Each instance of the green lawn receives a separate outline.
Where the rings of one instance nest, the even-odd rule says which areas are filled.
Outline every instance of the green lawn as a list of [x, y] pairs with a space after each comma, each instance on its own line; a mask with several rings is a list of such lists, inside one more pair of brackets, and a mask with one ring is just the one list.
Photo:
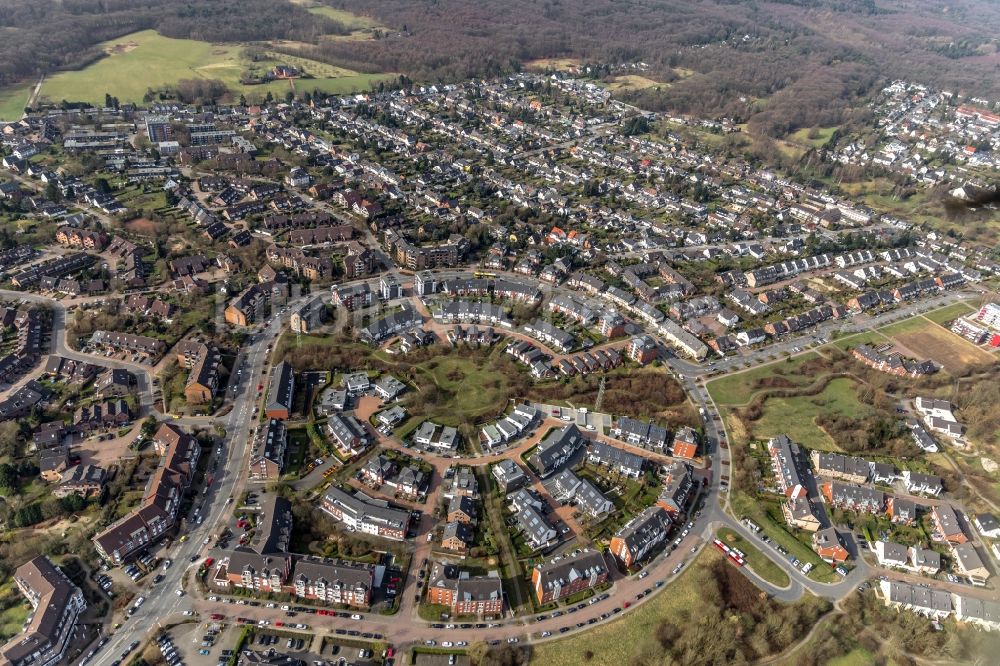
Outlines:
[[814, 139], [808, 136], [812, 130], [808, 128], [798, 130], [787, 137], [789, 141], [808, 147], [814, 147], [818, 148], [828, 142], [837, 127], [825, 127], [821, 128], [817, 128], [817, 135]]
[[817, 358], [815, 352], [809, 352], [797, 356], [761, 366], [745, 371], [731, 374], [712, 380], [706, 386], [714, 401], [720, 404], [744, 404], [749, 401], [758, 390], [754, 385], [757, 380], [771, 376], [778, 367], [784, 371], [783, 377], [788, 380], [796, 386], [807, 386], [816, 378], [795, 373], [804, 362]]
[[766, 556], [757, 548], [734, 531], [728, 528], [723, 528], [718, 531], [717, 536], [725, 544], [740, 550], [745, 554], [748, 566], [761, 578], [779, 587], [787, 586], [790, 582], [790, 578], [785, 571]]
[[13, 87], [7, 88], [0, 90], [0, 121], [12, 121], [19, 120], [23, 114], [23, 110], [29, 99], [33, 84], [24, 84]]
[[879, 333], [891, 338], [892, 336], [921, 330], [928, 326], [927, 320], [920, 316], [915, 316], [877, 329]]
[[803, 396], [788, 398], [770, 397], [764, 404], [764, 412], [760, 419], [753, 423], [753, 433], [756, 439], [768, 439], [779, 434], [786, 434], [794, 441], [811, 448], [826, 450], [839, 450], [835, 442], [825, 433], [816, 426], [814, 420], [816, 416], [822, 413], [838, 412], [853, 418], [860, 418], [871, 409], [857, 400], [856, 383], [850, 378], [838, 378], [832, 380], [822, 392], [813, 396]]
[[874, 330], [870, 330], [838, 338], [827, 345], [836, 347], [842, 350], [847, 350], [862, 344], [873, 345], [884, 344], [890, 342], [884, 335]]
[[289, 81], [274, 81], [259, 85], [242, 85], [240, 77], [250, 68], [260, 75], [280, 62], [294, 64], [316, 78], [295, 81], [295, 90], [310, 91], [316, 89], [332, 93], [344, 93], [369, 89], [370, 83], [393, 75], [365, 74], [306, 59], [269, 54], [273, 59], [251, 63], [243, 54], [243, 46], [236, 44], [215, 44], [199, 41], [164, 37], [152, 30], [144, 30], [107, 42], [101, 46], [109, 55], [81, 70], [61, 72], [43, 82], [41, 95], [52, 101], [69, 100], [103, 104], [106, 93], [116, 96], [122, 102], [140, 102], [148, 89], [160, 90], [171, 86], [181, 79], [199, 78], [221, 80], [233, 94], [264, 97], [269, 91], [279, 96], [292, 89]]
[[504, 409], [510, 396], [507, 393], [508, 385], [503, 375], [497, 372], [496, 363], [504, 361], [502, 350], [498, 347], [485, 354], [481, 353], [453, 354], [435, 357], [416, 366], [417, 375], [415, 381], [419, 390], [411, 393], [403, 403], [414, 418], [430, 419], [439, 424], [457, 427], [472, 426], [484, 418], [494, 416]]
[[975, 310], [965, 302], [958, 302], [924, 314], [925, 317], [936, 323], [941, 324], [967, 314]]

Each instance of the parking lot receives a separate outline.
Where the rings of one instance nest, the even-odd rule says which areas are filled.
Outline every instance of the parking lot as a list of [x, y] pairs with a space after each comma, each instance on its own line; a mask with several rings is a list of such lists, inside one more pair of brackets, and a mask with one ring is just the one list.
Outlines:
[[232, 652], [226, 652], [234, 649], [239, 636], [239, 628], [234, 625], [209, 621], [207, 622], [194, 622], [177, 626], [170, 631], [168, 635], [179, 659], [179, 663], [171, 664], [168, 659], [168, 666], [214, 666], [219, 663], [227, 661]]

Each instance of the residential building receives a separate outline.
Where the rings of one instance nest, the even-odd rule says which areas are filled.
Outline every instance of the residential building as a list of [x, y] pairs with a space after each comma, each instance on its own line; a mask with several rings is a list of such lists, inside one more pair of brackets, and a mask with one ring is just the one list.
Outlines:
[[264, 425], [259, 426], [256, 434], [253, 439], [249, 465], [249, 478], [257, 480], [274, 480], [279, 478], [283, 470], [285, 454], [287, 447], [287, 431], [283, 422], [272, 418]]
[[692, 460], [696, 457], [698, 448], [698, 437], [696, 432], [691, 428], [687, 426], [683, 426], [675, 432], [672, 447], [672, 456], [679, 458]]
[[293, 369], [289, 363], [282, 361], [275, 366], [271, 374], [265, 408], [265, 415], [271, 419], [288, 420], [291, 415], [293, 404], [295, 382]]
[[829, 562], [842, 562], [847, 560], [849, 556], [848, 552], [842, 544], [838, 533], [832, 526], [815, 532], [812, 537], [813, 549], [820, 557]]
[[340, 522], [363, 533], [396, 540], [405, 540], [409, 526], [410, 512], [392, 507], [387, 501], [369, 497], [359, 492], [351, 494], [335, 486], [331, 486], [324, 495], [319, 507]]
[[497, 463], [492, 468], [492, 474], [497, 483], [504, 494], [508, 494], [527, 484], [527, 477], [522, 468], [513, 461], [508, 458], [504, 458]]
[[566, 463], [583, 443], [584, 439], [583, 435], [574, 423], [563, 428], [550, 430], [538, 445], [534, 454], [530, 457], [529, 461], [541, 478], [546, 478]]
[[612, 537], [609, 550], [621, 563], [626, 569], [646, 559], [652, 553], [654, 548], [665, 541], [672, 522], [669, 514], [660, 506], [651, 506], [633, 518]]
[[503, 590], [501, 578], [498, 571], [490, 571], [485, 575], [475, 576], [452, 565], [436, 562], [432, 566], [427, 585], [427, 603], [449, 606], [451, 615], [500, 616], [503, 610]]
[[182, 500], [193, 480], [201, 449], [195, 439], [171, 424], [162, 424], [154, 436], [153, 442], [154, 450], [163, 457], [163, 462], [149, 481], [144, 498], [134, 510], [92, 538], [98, 553], [104, 560], [113, 565], [120, 565], [167, 534], [175, 524]]
[[45, 556], [38, 556], [18, 567], [14, 572], [13, 581], [32, 607], [32, 611], [22, 630], [0, 648], [0, 663], [12, 666], [52, 666], [68, 662], [67, 651], [77, 631], [78, 620], [87, 607], [82, 591], [58, 568]]
[[541, 604], [546, 604], [603, 584], [608, 578], [608, 570], [603, 556], [599, 551], [582, 550], [568, 556], [557, 558], [549, 562], [536, 565], [532, 571], [532, 583], [537, 602]]

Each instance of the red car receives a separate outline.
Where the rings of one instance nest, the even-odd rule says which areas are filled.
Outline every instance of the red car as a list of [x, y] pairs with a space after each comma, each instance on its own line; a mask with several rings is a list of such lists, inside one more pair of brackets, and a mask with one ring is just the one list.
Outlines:
[[283, 626], [283, 622], [279, 621], [275, 621], [274, 625], [277, 627], [281, 627]]
[[626, 601], [626, 602], [623, 603], [623, 608], [627, 609], [628, 608], [631, 606], [631, 602]]
[[214, 562], [214, 558], [210, 557], [207, 557], [204, 563], [205, 568], [206, 567], [210, 567], [212, 566]]
[[225, 617], [221, 614], [215, 613], [210, 616], [212, 620], [221, 620]]

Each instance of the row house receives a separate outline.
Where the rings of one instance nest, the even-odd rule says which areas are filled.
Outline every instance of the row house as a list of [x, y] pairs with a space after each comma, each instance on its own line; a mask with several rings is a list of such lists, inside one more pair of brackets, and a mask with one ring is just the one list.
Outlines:
[[811, 460], [819, 475], [833, 478], [855, 484], [865, 483], [869, 478], [871, 472], [869, 462], [861, 458], [845, 456], [837, 453], [827, 453], [815, 450], [811, 454]]
[[902, 377], [916, 377], [936, 373], [939, 368], [930, 360], [920, 361], [905, 358], [896, 352], [885, 354], [867, 345], [858, 345], [851, 350], [855, 359], [876, 370]]
[[63, 226], [58, 229], [55, 237], [57, 242], [62, 245], [100, 252], [104, 250], [109, 241], [108, 235], [102, 231], [75, 228], [67, 226]]
[[839, 508], [863, 513], [880, 514], [886, 511], [886, 495], [883, 491], [870, 487], [836, 481], [821, 484], [820, 489], [821, 493], [830, 505]]
[[633, 445], [658, 452], [665, 452], [667, 445], [668, 433], [666, 429], [651, 422], [647, 423], [628, 417], [621, 416], [615, 421], [610, 431], [611, 436]]

